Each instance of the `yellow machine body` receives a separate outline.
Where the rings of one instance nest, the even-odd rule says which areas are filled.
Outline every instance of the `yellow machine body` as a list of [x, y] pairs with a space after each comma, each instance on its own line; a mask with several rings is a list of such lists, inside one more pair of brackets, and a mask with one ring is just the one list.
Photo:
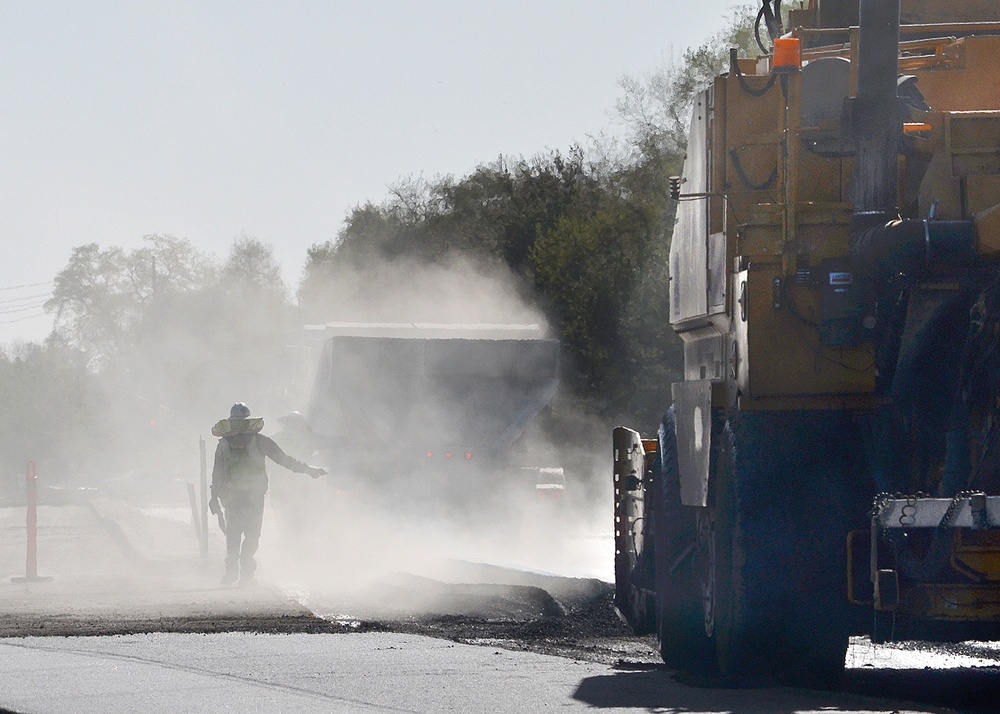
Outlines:
[[678, 205], [670, 252], [670, 324], [684, 343], [684, 379], [674, 383], [655, 449], [626, 427], [616, 429], [616, 605], [639, 631], [657, 631], [666, 663], [698, 672], [756, 676], [764, 670], [801, 674], [842, 670], [849, 632], [885, 639], [1000, 638], [1000, 7], [993, 0], [815, 0], [790, 12], [791, 29], [771, 32], [780, 0], [761, 0], [773, 46], [770, 55], [741, 59], [733, 50], [728, 69], [695, 97], [682, 179], [672, 189]]
[[[766, 61], [739, 60], [696, 101], [683, 192], [694, 196], [682, 199], [671, 257], [672, 323], [688, 344], [699, 342], [693, 336], [711, 326], [721, 364], [707, 371], [717, 386], [742, 409], [873, 408], [876, 371], [871, 343], [864, 336], [853, 345], [825, 345], [821, 339], [823, 289], [831, 279], [821, 266], [849, 260], [849, 233], [854, 205], [849, 201], [855, 158], [836, 149], [846, 141], [840, 115], [804, 103], [828, 91], [841, 100], [824, 105], [835, 109], [854, 92], [856, 27], [848, 44], [802, 51], [803, 70], [775, 77]], [[902, 43], [901, 69], [914, 77], [932, 112], [913, 112], [912, 123], [926, 130], [908, 134], [921, 161], [930, 162], [922, 181], [916, 186], [900, 186], [900, 205], [915, 204], [924, 216], [934, 203], [940, 220], [982, 217], [1000, 203], [1000, 50], [1000, 36], [950, 37], [946, 26], [941, 37]], [[841, 87], [802, 87], [812, 79], [809, 65], [818, 61], [844, 64], [841, 72], [824, 72], [817, 81], [841, 79]], [[981, 225], [979, 239], [985, 250], [1000, 248], [1000, 220]], [[801, 29], [796, 34], [815, 43], [836, 32]], [[873, 328], [873, 315], [860, 314], [861, 330]], [[693, 284], [705, 290], [704, 300], [687, 294]], [[907, 176], [906, 159], [900, 159], [902, 184]], [[703, 279], [691, 281], [691, 274], [704, 272]], [[930, 284], [930, 289], [947, 290], [950, 286]], [[830, 147], [826, 155], [810, 149]]]

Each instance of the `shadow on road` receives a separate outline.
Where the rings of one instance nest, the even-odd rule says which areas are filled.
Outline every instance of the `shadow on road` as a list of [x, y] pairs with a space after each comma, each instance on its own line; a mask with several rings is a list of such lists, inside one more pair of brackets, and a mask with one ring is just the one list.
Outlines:
[[621, 669], [613, 674], [583, 678], [572, 698], [597, 708], [633, 708], [651, 711], [668, 711], [672, 713], [693, 712], [756, 714], [823, 708], [836, 712], [842, 695], [830, 692], [812, 692], [773, 688], [745, 689], [689, 686], [676, 680], [674, 673], [663, 666], [649, 665]]
[[1000, 706], [1000, 667], [977, 668], [921, 669], [904, 670], [896, 669], [850, 669], [846, 676], [845, 689], [856, 694], [906, 700], [932, 706], [941, 706], [965, 712], [996, 712]]
[[620, 707], [653, 708], [663, 706], [667, 701], [679, 711], [685, 710], [678, 706], [677, 693], [685, 689], [673, 681], [669, 671], [663, 665], [651, 665], [647, 667], [631, 667], [619, 671], [614, 674], [589, 677], [582, 680], [573, 696], [576, 700], [598, 707], [609, 708]]
[[821, 707], [833, 712], [845, 710], [899, 708], [904, 701], [919, 707], [942, 707], [967, 713], [996, 712], [1000, 696], [1000, 668], [959, 668], [935, 670], [861, 669], [848, 671], [843, 690], [836, 692], [813, 691], [783, 688], [763, 688], [741, 689], [683, 683], [675, 678], [675, 674], [663, 666], [647, 665], [620, 669], [613, 674], [583, 678], [572, 698], [597, 708], [635, 708], [656, 711], [666, 709], [672, 712], [708, 712], [749, 714], [756, 712], [796, 711]]

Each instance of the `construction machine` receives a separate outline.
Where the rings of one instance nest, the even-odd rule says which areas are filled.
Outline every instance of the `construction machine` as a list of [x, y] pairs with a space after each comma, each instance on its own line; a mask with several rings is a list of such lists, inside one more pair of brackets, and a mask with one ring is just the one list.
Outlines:
[[566, 483], [562, 468], [528, 442], [528, 434], [539, 415], [548, 408], [558, 389], [559, 342], [545, 337], [539, 324], [352, 323], [339, 321], [310, 328], [323, 342], [307, 415], [308, 424], [315, 433], [329, 435], [321, 457], [339, 489], [360, 493], [393, 511], [410, 510], [453, 517], [522, 505], [525, 498], [549, 502], [560, 500]]
[[762, 55], [745, 59], [732, 52], [728, 69], [695, 97], [683, 175], [670, 182], [678, 207], [670, 254], [670, 325], [684, 341], [684, 380], [671, 385], [671, 405], [652, 439], [624, 426], [614, 430], [616, 608], [638, 632], [657, 632], [662, 659], [674, 668], [732, 681], [765, 680], [830, 683], [842, 675], [850, 635], [868, 635], [872, 641], [1000, 639], [1000, 10], [994, 0], [811, 0], [784, 14], [778, 0], [762, 0], [756, 28]]

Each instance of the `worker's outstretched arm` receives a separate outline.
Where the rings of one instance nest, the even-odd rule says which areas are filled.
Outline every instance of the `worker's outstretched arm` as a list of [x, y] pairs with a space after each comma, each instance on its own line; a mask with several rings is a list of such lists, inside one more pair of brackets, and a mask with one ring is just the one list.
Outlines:
[[258, 446], [263, 454], [279, 465], [293, 472], [310, 474], [314, 479], [327, 473], [324, 469], [308, 465], [288, 455], [270, 438], [261, 434], [257, 434]]

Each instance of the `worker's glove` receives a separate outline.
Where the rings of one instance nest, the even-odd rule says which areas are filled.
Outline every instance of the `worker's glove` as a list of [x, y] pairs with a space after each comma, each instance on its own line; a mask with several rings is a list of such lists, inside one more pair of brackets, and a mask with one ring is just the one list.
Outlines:
[[315, 479], [319, 477], [328, 473], [325, 469], [317, 467], [308, 466], [305, 472]]
[[208, 506], [210, 512], [214, 515], [219, 515], [221, 512], [221, 508], [220, 503], [218, 497], [213, 497], [209, 502]]

